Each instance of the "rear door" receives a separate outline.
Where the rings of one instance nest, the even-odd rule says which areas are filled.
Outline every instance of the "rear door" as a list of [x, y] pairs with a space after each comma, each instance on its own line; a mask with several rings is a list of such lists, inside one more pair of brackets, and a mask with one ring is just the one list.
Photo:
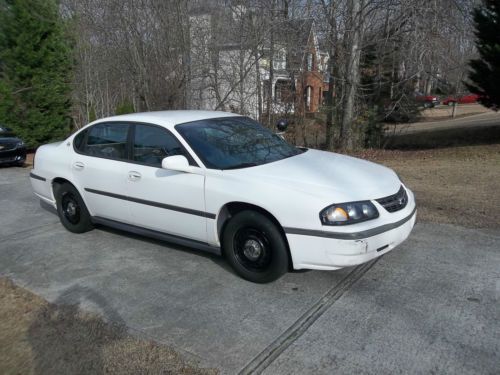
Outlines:
[[75, 151], [72, 166], [73, 180], [83, 195], [88, 208], [93, 216], [129, 223], [130, 219], [130, 213], [127, 202], [123, 199], [127, 194], [129, 163], [128, 165], [129, 153], [128, 140], [131, 127], [128, 123], [114, 122], [96, 124], [77, 136], [74, 143]]
[[209, 214], [205, 213], [204, 190], [204, 183], [205, 179], [203, 169], [199, 169], [199, 174], [173, 171], [160, 168], [162, 161], [166, 156], [181, 155], [186, 156], [192, 165], [197, 165], [174, 135], [165, 128], [148, 124], [134, 124], [131, 139], [131, 162], [128, 166], [128, 190], [131, 199], [130, 203], [131, 219], [133, 224], [150, 229], [199, 241], [206, 243], [206, 221]]

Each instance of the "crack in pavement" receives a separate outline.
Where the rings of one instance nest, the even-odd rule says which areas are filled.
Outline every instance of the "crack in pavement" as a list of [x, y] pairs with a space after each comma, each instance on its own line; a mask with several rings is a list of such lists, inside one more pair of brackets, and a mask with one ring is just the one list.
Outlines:
[[367, 272], [381, 257], [379, 257], [371, 261], [356, 267], [343, 279], [336, 285], [329, 290], [313, 305], [286, 330], [269, 345], [248, 363], [239, 373], [239, 375], [254, 374], [260, 374], [290, 346], [294, 342], [307, 331], [307, 329], [327, 311], [343, 294]]

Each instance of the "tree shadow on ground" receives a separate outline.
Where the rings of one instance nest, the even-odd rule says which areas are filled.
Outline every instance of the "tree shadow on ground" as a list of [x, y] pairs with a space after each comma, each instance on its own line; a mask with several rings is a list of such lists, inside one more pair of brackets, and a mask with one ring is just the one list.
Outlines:
[[468, 128], [464, 127], [458, 128], [448, 129], [397, 134], [388, 138], [386, 146], [387, 149], [403, 149], [408, 150], [431, 149], [450, 147], [468, 146], [477, 145], [484, 145], [500, 143], [500, 126], [494, 124], [493, 126], [477, 127]]
[[[122, 340], [126, 337], [126, 330], [125, 325], [119, 314], [107, 303], [106, 299], [91, 289], [76, 285], [64, 291], [53, 304], [48, 304], [41, 308], [28, 331], [28, 339], [32, 348], [34, 369], [34, 374], [97, 374], [104, 373], [106, 369], [102, 358], [104, 346], [109, 346], [112, 342]], [[107, 323], [97, 315], [85, 313], [80, 310], [80, 304], [84, 301], [94, 303], [103, 312], [106, 319], [112, 323]]]
[[[91, 288], [75, 285], [65, 290], [54, 303], [43, 305], [36, 314], [27, 332], [27, 338], [31, 347], [32, 357], [32, 370], [35, 375], [56, 374], [182, 374], [218, 374], [217, 370], [199, 368], [189, 363], [174, 350], [166, 346], [151, 341], [134, 338], [127, 333], [127, 328], [122, 318], [104, 297]], [[83, 311], [80, 305], [89, 303], [98, 308], [106, 320], [96, 314]]]

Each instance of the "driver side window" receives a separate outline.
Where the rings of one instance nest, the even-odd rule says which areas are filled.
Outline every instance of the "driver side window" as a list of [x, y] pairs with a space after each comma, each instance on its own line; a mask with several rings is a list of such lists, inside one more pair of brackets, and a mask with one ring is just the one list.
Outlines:
[[163, 159], [168, 156], [179, 155], [184, 155], [183, 148], [175, 137], [162, 128], [154, 126], [139, 124], [135, 125], [135, 130], [133, 142], [133, 160], [142, 164], [154, 167], [161, 168], [161, 164]]

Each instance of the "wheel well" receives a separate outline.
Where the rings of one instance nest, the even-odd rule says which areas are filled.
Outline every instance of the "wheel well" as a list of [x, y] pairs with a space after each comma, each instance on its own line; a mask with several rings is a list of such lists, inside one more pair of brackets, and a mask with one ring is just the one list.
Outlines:
[[67, 183], [72, 185], [71, 182], [63, 178], [59, 178], [59, 177], [52, 180], [52, 192], [55, 199], [56, 197], [57, 190], [62, 184]]
[[242, 211], [247, 210], [252, 210], [260, 213], [271, 219], [277, 227], [281, 233], [284, 239], [286, 244], [289, 261], [289, 267], [291, 271], [293, 268], [293, 264], [289, 247], [288, 241], [283, 228], [277, 219], [268, 211], [261, 207], [249, 203], [241, 202], [229, 202], [222, 207], [219, 213], [217, 220], [217, 232], [219, 240], [223, 239], [222, 238], [222, 234], [226, 225], [229, 221], [231, 217]]

